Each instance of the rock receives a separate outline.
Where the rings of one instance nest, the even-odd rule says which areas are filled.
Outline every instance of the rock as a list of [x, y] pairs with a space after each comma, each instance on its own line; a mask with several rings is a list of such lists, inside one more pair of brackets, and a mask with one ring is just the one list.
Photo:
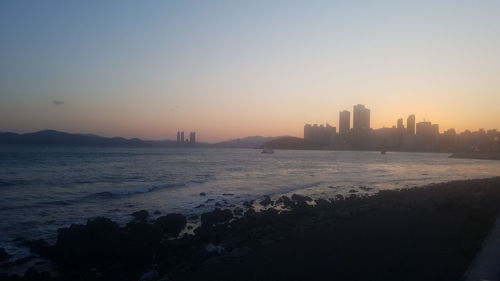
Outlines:
[[154, 224], [159, 227], [159, 228], [162, 232], [163, 233], [168, 235], [172, 237], [177, 237], [182, 230], [183, 230], [186, 225], [187, 221], [185, 216], [181, 214], [180, 214], [172, 213], [174, 214], [170, 214], [163, 216], [159, 217], [155, 222]]
[[31, 261], [31, 260], [35, 258], [35, 256], [28, 256], [26, 257], [20, 258], [15, 260], [11, 262], [6, 262], [1, 265], [1, 267], [5, 267], [5, 268], [22, 265], [27, 263]]
[[234, 209], [233, 212], [234, 214], [238, 216], [242, 216], [243, 214], [243, 209], [238, 207]]
[[196, 208], [201, 208], [205, 206], [204, 204], [201, 204], [195, 207]]
[[187, 218], [190, 220], [195, 220], [199, 219], [199, 216], [197, 215], [192, 215]]
[[141, 211], [137, 211], [131, 214], [134, 218], [134, 220], [139, 221], [146, 221], [146, 220], [150, 215], [148, 211], [144, 210], [139, 210]]
[[215, 206], [221, 208], [219, 207], [223, 207], [223, 204], [219, 203], [221, 202], [217, 202], [216, 201]]
[[331, 206], [329, 201], [325, 199], [317, 199], [316, 201], [315, 199], [316, 205], [316, 207], [323, 208], [327, 208]]
[[206, 196], [206, 193], [204, 192], [199, 193], [200, 196]]
[[246, 201], [243, 203], [243, 207], [244, 206], [248, 208], [252, 207], [253, 203], [253, 201]]
[[276, 203], [281, 204], [286, 208], [293, 208], [294, 205], [290, 198], [286, 196], [281, 196], [276, 202]]
[[296, 204], [306, 204], [307, 201], [311, 201], [312, 199], [310, 197], [306, 196], [299, 195], [297, 194], [293, 194], [291, 197], [292, 201], [296, 202]]
[[245, 247], [236, 248], [231, 251], [230, 256], [234, 258], [236, 258], [248, 255], [251, 252], [251, 248], [245, 246]]
[[264, 198], [265, 199], [261, 200], [260, 205], [265, 206], [267, 206], [271, 204], [271, 200], [269, 196], [264, 196]]
[[335, 214], [337, 217], [342, 218], [347, 218], [351, 216], [350, 212], [346, 211], [340, 210], [338, 211], [336, 211]]
[[4, 248], [0, 248], [0, 262], [6, 261], [7, 260], [11, 257]]
[[359, 192], [359, 191], [352, 189], [348, 191], [350, 192], [348, 193], [355, 193]]
[[159, 279], [160, 277], [160, 275], [158, 271], [156, 270], [152, 270], [150, 271], [145, 273], [140, 277], [139, 281], [155, 281]]
[[226, 196], [232, 196], [235, 194], [231, 193], [224, 193], [221, 195]]
[[222, 210], [218, 208], [215, 209], [215, 210], [211, 212], [203, 213], [201, 216], [201, 220], [202, 226], [211, 226], [215, 224], [224, 223], [232, 219], [234, 217], [233, 216], [232, 212], [228, 209]]
[[344, 196], [340, 194], [338, 194], [335, 196], [337, 200], [343, 200], [344, 198]]
[[213, 199], [208, 199], [204, 202], [207, 203], [208, 203], [215, 200]]
[[41, 239], [36, 239], [38, 240], [28, 240], [20, 244], [23, 246], [30, 248], [30, 251], [44, 257], [48, 256], [50, 250], [50, 246], [49, 245], [45, 240]]
[[161, 211], [157, 210], [153, 213], [156, 215], [162, 214], [161, 213]]
[[49, 272], [45, 271], [41, 272], [41, 273], [37, 271], [35, 267], [29, 267], [25, 273], [22, 280], [29, 280], [44, 281], [48, 281], [53, 280], [51, 277]]
[[223, 253], [225, 249], [224, 248], [223, 246], [219, 245], [214, 245], [213, 243], [209, 243], [205, 248], [205, 249], [208, 253], [212, 253], [219, 254]]

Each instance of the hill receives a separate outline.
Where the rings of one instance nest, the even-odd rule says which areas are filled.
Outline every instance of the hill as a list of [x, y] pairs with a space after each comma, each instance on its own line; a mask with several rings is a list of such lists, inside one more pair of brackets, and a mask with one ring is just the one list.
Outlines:
[[129, 139], [118, 137], [113, 137], [111, 138], [88, 134], [76, 134], [63, 132], [52, 130], [45, 130], [37, 132], [21, 134], [11, 133], [0, 133], [0, 145], [48, 145], [71, 146], [119, 146], [140, 147], [149, 146], [147, 147], [158, 146], [175, 146], [175, 142], [170, 140], [156, 141], [148, 141], [135, 138]]
[[267, 147], [269, 147], [275, 149], [320, 149], [321, 147], [317, 145], [306, 143], [303, 138], [291, 137], [281, 137], [267, 142], [260, 146], [260, 148]]
[[221, 142], [213, 144], [212, 146], [214, 147], [221, 148], [257, 148], [268, 142], [276, 139], [280, 137], [272, 137], [254, 136], [250, 136], [248, 137], [235, 139]]

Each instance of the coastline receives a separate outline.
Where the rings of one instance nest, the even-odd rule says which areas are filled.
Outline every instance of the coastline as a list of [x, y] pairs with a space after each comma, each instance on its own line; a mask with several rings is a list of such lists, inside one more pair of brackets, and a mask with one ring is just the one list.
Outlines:
[[[314, 200], [297, 194], [275, 200], [265, 197], [244, 209], [226, 210], [217, 209], [200, 216], [201, 226], [193, 230], [196, 235], [186, 235], [176, 238], [186, 225], [186, 217], [178, 214], [170, 214], [151, 221], [146, 211], [136, 212], [131, 222], [122, 227], [106, 218], [91, 220], [85, 225], [74, 225], [59, 231], [57, 244], [52, 245], [40, 240], [22, 242], [36, 254], [51, 262], [27, 270], [28, 280], [147, 280], [225, 280], [302, 280], [306, 279], [329, 280], [334, 276], [341, 280], [460, 280], [480, 247], [500, 210], [500, 177], [486, 179], [454, 181], [401, 190], [383, 191], [368, 197], [352, 194], [346, 198], [339, 196], [331, 201], [323, 199]], [[60, 273], [59, 277], [42, 272], [51, 265]], [[7, 273], [16, 261], [9, 261], [0, 265]], [[7, 280], [21, 280], [4, 272], [0, 277]], [[263, 208], [260, 212], [255, 212], [255, 207]]]
[[469, 159], [490, 160], [500, 160], [500, 152], [456, 152], [458, 153], [453, 153], [450, 157], [450, 158]]

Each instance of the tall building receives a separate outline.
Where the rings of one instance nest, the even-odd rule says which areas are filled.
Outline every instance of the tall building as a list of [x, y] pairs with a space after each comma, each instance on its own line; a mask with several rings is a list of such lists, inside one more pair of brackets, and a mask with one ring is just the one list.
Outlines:
[[336, 133], [336, 127], [332, 127], [327, 122], [326, 126], [322, 125], [313, 124], [315, 125], [306, 124], [304, 127], [304, 141], [311, 144], [322, 145], [330, 145], [334, 141]]
[[184, 131], [183, 131], [180, 133], [180, 137], [181, 143], [184, 143], [185, 140], [184, 135]]
[[339, 133], [341, 137], [343, 137], [348, 136], [350, 128], [350, 112], [345, 110], [339, 113]]
[[425, 149], [434, 149], [438, 143], [439, 137], [439, 125], [424, 121], [425, 122], [420, 122], [416, 124], [416, 134], [417, 140], [419, 147]]
[[415, 122], [415, 115], [411, 114], [413, 115], [408, 116], [407, 121], [407, 133], [410, 135], [415, 135], [416, 131]]
[[353, 107], [353, 130], [368, 129], [370, 128], [370, 110], [363, 105], [359, 104]]
[[196, 140], [196, 133], [194, 132], [190, 132], [189, 140], [190, 144], [195, 144]]
[[398, 130], [402, 130], [404, 129], [403, 120], [404, 119], [400, 118], [397, 120], [397, 128]]
[[181, 140], [180, 137], [180, 133], [181, 132], [177, 131], [177, 144], [180, 144]]

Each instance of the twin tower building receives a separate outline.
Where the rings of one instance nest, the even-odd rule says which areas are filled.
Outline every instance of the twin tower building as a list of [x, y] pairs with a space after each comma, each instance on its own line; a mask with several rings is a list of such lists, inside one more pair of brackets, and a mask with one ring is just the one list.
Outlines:
[[178, 131], [177, 134], [177, 145], [194, 145], [196, 142], [196, 132], [190, 132], [189, 134], [189, 138], [185, 138], [184, 131]]

